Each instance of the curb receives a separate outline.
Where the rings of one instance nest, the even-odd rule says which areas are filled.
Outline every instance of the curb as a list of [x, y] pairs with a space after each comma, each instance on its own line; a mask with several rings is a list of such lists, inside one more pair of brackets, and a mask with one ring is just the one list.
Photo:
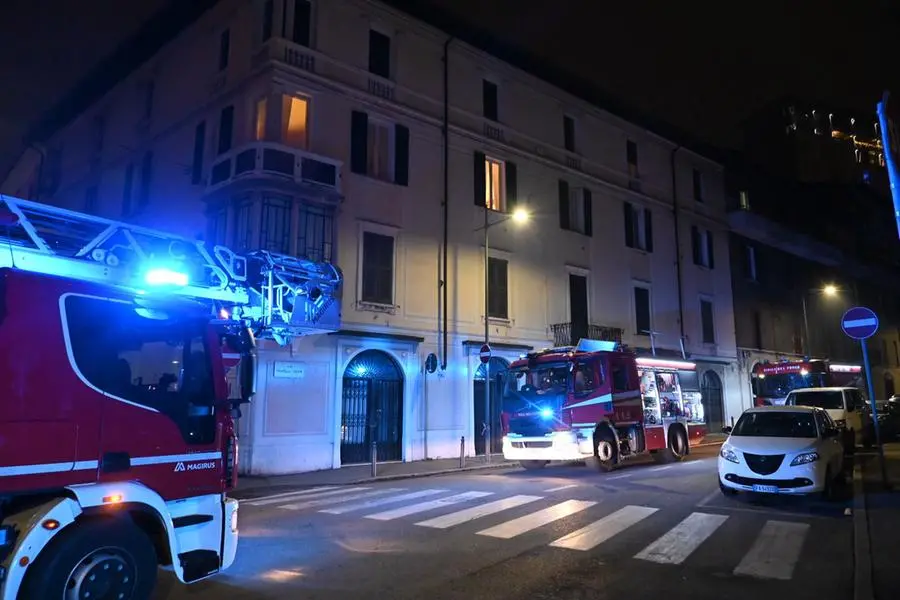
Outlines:
[[870, 551], [870, 544], [863, 481], [861, 462], [854, 461], [853, 478], [853, 512], [854, 574], [854, 600], [874, 600], [874, 594], [872, 574], [872, 565]]

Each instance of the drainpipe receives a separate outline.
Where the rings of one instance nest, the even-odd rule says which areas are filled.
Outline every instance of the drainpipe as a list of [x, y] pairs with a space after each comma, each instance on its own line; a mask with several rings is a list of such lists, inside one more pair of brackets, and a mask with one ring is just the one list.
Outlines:
[[443, 199], [442, 204], [443, 244], [441, 274], [439, 281], [439, 292], [441, 293], [442, 313], [438, 318], [442, 323], [442, 335], [441, 370], [446, 371], [448, 362], [448, 232], [449, 210], [449, 52], [449, 46], [454, 38], [450, 37], [445, 41], [443, 51], [443, 121], [442, 125], [443, 141]]
[[683, 358], [686, 358], [684, 347], [685, 332], [684, 319], [683, 291], [682, 270], [682, 263], [680, 239], [679, 214], [677, 185], [676, 154], [683, 147], [679, 145], [672, 150], [670, 159], [671, 165], [674, 220], [674, 228], [676, 252], [676, 270], [680, 335], [680, 346], [682, 350]]

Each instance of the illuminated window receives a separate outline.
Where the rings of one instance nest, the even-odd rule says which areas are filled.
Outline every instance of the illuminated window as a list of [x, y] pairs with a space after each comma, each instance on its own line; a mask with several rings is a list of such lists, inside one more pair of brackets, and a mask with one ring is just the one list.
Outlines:
[[306, 149], [308, 142], [308, 121], [309, 103], [306, 98], [291, 96], [283, 96], [282, 101], [282, 138], [284, 143], [297, 148]]
[[749, 192], [745, 190], [744, 191], [740, 191], [739, 195], [739, 199], [740, 205], [741, 210], [750, 210]]
[[392, 181], [392, 129], [388, 124], [374, 120], [369, 119], [368, 124], [367, 149], [367, 174], [372, 177], [386, 181]]
[[485, 158], [485, 204], [490, 210], [499, 211], [503, 211], [504, 207], [504, 165], [502, 161], [490, 158]]
[[254, 125], [255, 129], [254, 134], [254, 139], [258, 141], [265, 140], [266, 136], [267, 106], [267, 98], [262, 98], [257, 101], [255, 109]]

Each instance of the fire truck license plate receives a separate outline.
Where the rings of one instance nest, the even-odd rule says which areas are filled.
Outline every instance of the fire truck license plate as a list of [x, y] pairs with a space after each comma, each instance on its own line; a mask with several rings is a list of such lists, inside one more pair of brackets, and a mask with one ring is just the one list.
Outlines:
[[765, 485], [755, 484], [751, 487], [753, 492], [766, 493], [778, 493], [778, 487], [771, 485]]

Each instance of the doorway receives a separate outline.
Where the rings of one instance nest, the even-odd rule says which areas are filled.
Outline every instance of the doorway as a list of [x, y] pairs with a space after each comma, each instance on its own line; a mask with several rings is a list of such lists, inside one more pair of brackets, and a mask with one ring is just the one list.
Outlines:
[[582, 338], [589, 338], [589, 332], [588, 297], [587, 288], [587, 277], [569, 273], [569, 286], [571, 334], [570, 345], [577, 345]]
[[366, 350], [354, 357], [345, 369], [342, 390], [341, 440], [341, 465], [370, 462], [372, 441], [376, 442], [378, 461], [402, 461], [403, 391], [403, 375], [397, 364], [387, 353], [376, 350]]
[[[502, 397], [503, 381], [509, 366], [508, 362], [500, 358], [492, 357], [489, 363], [488, 373], [490, 377], [490, 408], [489, 412], [491, 447], [491, 454], [502, 453], [502, 427], [500, 417], [502, 409]], [[488, 430], [487, 422], [488, 418], [485, 412], [485, 364], [479, 364], [474, 381], [474, 395], [473, 426], [475, 455], [485, 455], [485, 441]]]
[[720, 432], [724, 424], [723, 390], [720, 377], [713, 371], [709, 370], [704, 373], [701, 385], [702, 402], [709, 432]]

